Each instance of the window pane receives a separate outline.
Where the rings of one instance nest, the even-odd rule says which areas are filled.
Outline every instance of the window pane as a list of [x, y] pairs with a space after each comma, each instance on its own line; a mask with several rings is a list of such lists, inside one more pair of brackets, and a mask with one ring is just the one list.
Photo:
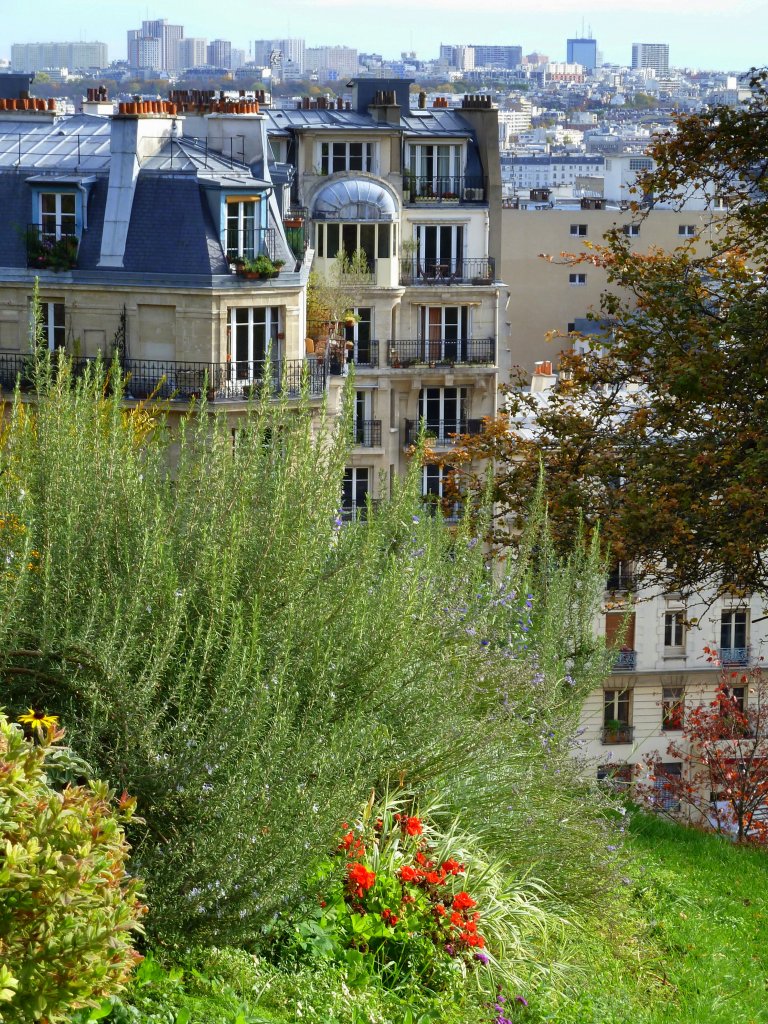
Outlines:
[[327, 224], [327, 235], [326, 258], [332, 259], [337, 255], [340, 250], [340, 236], [339, 229], [340, 225], [336, 223]]

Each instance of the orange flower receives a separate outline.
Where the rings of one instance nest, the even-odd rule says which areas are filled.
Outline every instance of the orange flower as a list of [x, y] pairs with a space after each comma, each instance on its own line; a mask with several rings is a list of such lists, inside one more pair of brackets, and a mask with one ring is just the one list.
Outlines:
[[419, 872], [413, 867], [409, 865], [405, 865], [400, 868], [399, 873], [401, 882], [409, 882], [417, 880], [419, 876]]
[[476, 903], [466, 892], [462, 891], [454, 895], [453, 902], [453, 907], [458, 910], [470, 909], [476, 906]]
[[[376, 877], [375, 873], [366, 868], [363, 864], [356, 863], [348, 866], [348, 879], [360, 890], [368, 890], [374, 885]], [[362, 895], [362, 891], [358, 894]]]

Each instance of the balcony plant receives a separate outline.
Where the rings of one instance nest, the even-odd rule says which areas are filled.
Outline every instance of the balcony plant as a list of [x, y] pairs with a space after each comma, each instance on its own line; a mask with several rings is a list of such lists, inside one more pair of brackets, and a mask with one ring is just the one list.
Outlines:
[[625, 742], [629, 739], [629, 724], [616, 719], [609, 719], [604, 722], [604, 739], [606, 743]]
[[238, 275], [250, 279], [270, 278], [277, 276], [285, 261], [273, 262], [271, 258], [265, 254], [260, 254], [254, 258], [246, 257], [235, 262], [236, 271]]
[[78, 241], [74, 235], [64, 235], [58, 239], [42, 235], [38, 227], [33, 225], [27, 231], [27, 248], [28, 266], [56, 271], [74, 269], [77, 265]]

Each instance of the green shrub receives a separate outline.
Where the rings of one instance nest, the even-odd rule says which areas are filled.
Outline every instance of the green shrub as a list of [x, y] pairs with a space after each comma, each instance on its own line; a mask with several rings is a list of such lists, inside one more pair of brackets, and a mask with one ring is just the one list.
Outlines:
[[124, 796], [115, 809], [109, 788], [101, 782], [55, 790], [48, 781], [47, 764], [57, 733], [39, 731], [38, 742], [26, 739], [21, 729], [0, 713], [0, 990], [0, 1019], [8, 1024], [24, 1024], [44, 1018], [50, 1022], [61, 1021], [77, 1006], [89, 1006], [122, 988], [138, 958], [131, 945], [131, 931], [140, 930], [138, 921], [144, 909], [138, 897], [138, 883], [126, 874], [128, 849], [121, 823], [130, 819], [134, 803]]
[[[403, 774], [410, 789], [438, 791], [478, 836], [499, 813], [505, 816], [488, 847], [494, 857], [523, 864], [533, 846], [546, 859], [546, 882], [559, 891], [576, 870], [593, 878], [593, 889], [607, 888], [593, 868], [591, 826], [600, 809], [588, 804], [561, 817], [580, 823], [573, 835], [547, 811], [547, 802], [567, 805], [574, 771], [563, 752], [592, 666], [591, 615], [601, 592], [596, 561], [570, 573], [549, 564], [545, 575], [520, 563], [498, 582], [465, 523], [454, 530], [422, 511], [418, 466], [389, 501], [370, 509], [366, 522], [343, 523], [338, 515], [350, 433], [347, 421], [335, 432], [307, 400], [256, 402], [233, 436], [229, 421], [203, 407], [169, 430], [152, 408], [125, 409], [115, 372], [111, 394], [103, 367], [91, 368], [73, 384], [66, 367], [53, 375], [42, 367], [36, 406], [16, 401], [0, 443], [0, 510], [23, 528], [14, 541], [20, 553], [40, 552], [34, 570], [0, 576], [0, 669], [13, 710], [40, 705], [73, 725], [80, 753], [103, 779], [136, 795], [147, 830], [133, 832], [135, 867], [147, 885], [150, 935], [164, 942], [256, 943], [262, 927], [299, 897], [301, 882], [333, 842], [338, 826], [385, 780]], [[547, 784], [533, 826], [515, 811], [531, 777]], [[561, 618], [568, 635], [549, 628], [571, 589], [582, 603]], [[565, 665], [579, 678], [577, 687], [563, 684]], [[533, 686], [535, 653], [546, 679]], [[539, 515], [531, 534], [542, 535]]]

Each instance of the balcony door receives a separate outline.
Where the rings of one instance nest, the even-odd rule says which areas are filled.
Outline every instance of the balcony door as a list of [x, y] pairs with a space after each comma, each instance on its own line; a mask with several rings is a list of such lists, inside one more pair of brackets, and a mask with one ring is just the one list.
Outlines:
[[228, 258], [241, 257], [251, 259], [259, 255], [257, 244], [257, 230], [258, 224], [257, 217], [259, 202], [257, 198], [242, 200], [228, 198], [226, 205], [226, 253]]
[[416, 237], [418, 257], [418, 273], [420, 277], [437, 280], [463, 277], [463, 227], [459, 225], [416, 225]]
[[450, 435], [463, 432], [466, 427], [467, 392], [465, 388], [447, 387], [429, 387], [421, 390], [419, 398], [419, 418], [424, 420], [427, 434], [436, 438], [439, 443], [450, 443]]
[[64, 237], [74, 237], [76, 233], [76, 194], [55, 192], [55, 193], [40, 193], [40, 232], [42, 240], [51, 241], [57, 241]]
[[422, 344], [425, 362], [466, 362], [466, 344], [469, 334], [469, 306], [421, 306], [419, 310], [419, 339]]
[[278, 335], [280, 331], [280, 307], [243, 307], [230, 309], [228, 360], [231, 380], [244, 381], [253, 381], [262, 379], [265, 361], [269, 352], [272, 363], [279, 362], [280, 354]]

